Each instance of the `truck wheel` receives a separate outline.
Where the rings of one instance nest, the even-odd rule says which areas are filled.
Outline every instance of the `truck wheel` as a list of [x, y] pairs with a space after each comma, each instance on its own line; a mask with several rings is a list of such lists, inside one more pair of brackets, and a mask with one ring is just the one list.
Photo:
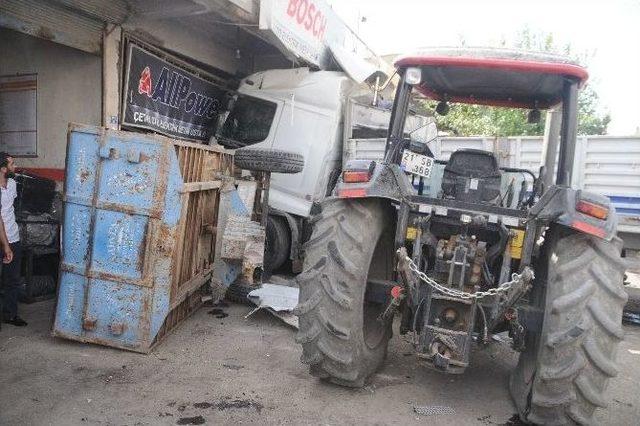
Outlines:
[[246, 170], [268, 172], [292, 174], [298, 173], [302, 171], [304, 166], [304, 157], [300, 154], [276, 149], [254, 148], [247, 147], [236, 150], [234, 156], [234, 164], [238, 167]]
[[640, 288], [629, 287], [625, 287], [625, 290], [628, 295], [628, 300], [623, 311], [635, 314], [640, 314]]
[[264, 264], [264, 268], [269, 274], [282, 266], [289, 256], [291, 245], [291, 237], [288, 226], [285, 219], [281, 217], [269, 215], [267, 219]]
[[394, 258], [392, 233], [386, 232], [389, 225], [395, 223], [385, 203], [379, 199], [359, 200], [332, 200], [322, 203], [320, 214], [312, 219], [314, 229], [311, 237], [304, 247], [305, 252], [303, 272], [297, 278], [300, 289], [300, 301], [294, 312], [299, 316], [299, 331], [295, 340], [303, 346], [302, 362], [309, 365], [311, 374], [343, 386], [362, 387], [366, 379], [378, 369], [385, 359], [388, 341], [391, 336], [391, 324], [378, 321], [378, 317], [384, 309], [384, 305], [365, 301], [368, 279], [390, 279]]
[[619, 342], [623, 339], [624, 333], [621, 325], [622, 309], [627, 299], [622, 284], [624, 264], [620, 256], [622, 241], [616, 238], [609, 242], [584, 234], [579, 234], [557, 227], [548, 230], [542, 256], [536, 271], [537, 288], [542, 290], [532, 295], [533, 302], [545, 310], [541, 333], [529, 333], [526, 352], [522, 353], [510, 382], [511, 392], [522, 419], [537, 424], [589, 424], [596, 408], [608, 405], [604, 395], [609, 379], [617, 375], [616, 355]]

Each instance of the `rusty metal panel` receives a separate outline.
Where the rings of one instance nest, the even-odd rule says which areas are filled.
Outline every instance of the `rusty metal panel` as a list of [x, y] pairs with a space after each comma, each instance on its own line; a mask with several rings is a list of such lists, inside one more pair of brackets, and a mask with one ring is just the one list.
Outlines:
[[[147, 352], [170, 330], [201, 305], [200, 295], [210, 276], [215, 250], [215, 223], [219, 196], [214, 171], [207, 172], [204, 165], [215, 163], [217, 171], [227, 165], [232, 172], [232, 157], [228, 153], [204, 146], [178, 143], [168, 138], [82, 126], [71, 126], [69, 133], [65, 189], [65, 201], [60, 284], [53, 335], [142, 352]], [[209, 180], [201, 179], [208, 173]]]

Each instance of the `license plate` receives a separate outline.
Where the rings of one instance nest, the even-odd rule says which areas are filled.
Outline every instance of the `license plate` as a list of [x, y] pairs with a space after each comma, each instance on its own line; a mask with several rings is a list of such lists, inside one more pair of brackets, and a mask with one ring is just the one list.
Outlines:
[[402, 154], [401, 166], [404, 171], [408, 173], [415, 174], [425, 178], [430, 178], [432, 168], [434, 163], [433, 158], [406, 150]]

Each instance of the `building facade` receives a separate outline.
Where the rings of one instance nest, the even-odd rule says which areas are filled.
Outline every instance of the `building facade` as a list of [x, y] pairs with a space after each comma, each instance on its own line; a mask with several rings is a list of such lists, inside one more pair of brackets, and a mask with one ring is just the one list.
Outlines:
[[[341, 68], [328, 54], [330, 44], [353, 56], [376, 57], [353, 32], [346, 27], [322, 0], [4, 0], [0, 6], [0, 149], [19, 157], [19, 164], [33, 173], [60, 181], [64, 179], [65, 156], [68, 123], [78, 123], [136, 130], [136, 124], [128, 123], [124, 113], [133, 95], [143, 95], [142, 101], [156, 101], [170, 106], [183, 102], [182, 117], [167, 117], [179, 126], [188, 115], [210, 98], [229, 96], [243, 77], [260, 70], [304, 65], [322, 69]], [[131, 45], [158, 62], [159, 69], [167, 68], [165, 75], [150, 69], [153, 74], [128, 75], [132, 68]], [[167, 87], [164, 97], [150, 91], [165, 78]], [[141, 131], [166, 132], [149, 124], [158, 121], [145, 116], [148, 126], [140, 126]], [[224, 99], [212, 99], [212, 105], [223, 109]], [[144, 75], [152, 85], [146, 91], [142, 85]], [[173, 74], [177, 74], [175, 87], [171, 92]], [[207, 89], [216, 95], [207, 96]]]

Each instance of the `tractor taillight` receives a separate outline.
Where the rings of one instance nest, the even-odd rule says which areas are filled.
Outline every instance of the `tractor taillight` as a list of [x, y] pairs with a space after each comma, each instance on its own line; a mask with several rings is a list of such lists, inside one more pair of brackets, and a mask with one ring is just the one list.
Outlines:
[[371, 173], [367, 170], [347, 170], [343, 172], [343, 183], [361, 183], [368, 182], [371, 177]]
[[582, 232], [596, 236], [603, 239], [606, 235], [606, 231], [601, 228], [582, 221], [575, 220], [569, 225], [573, 228]]
[[604, 220], [608, 217], [609, 211], [608, 207], [597, 204], [583, 200], [579, 200], [576, 204], [576, 210], [589, 216], [599, 219]]
[[366, 197], [366, 188], [344, 188], [338, 190], [338, 197], [343, 198], [361, 198]]

